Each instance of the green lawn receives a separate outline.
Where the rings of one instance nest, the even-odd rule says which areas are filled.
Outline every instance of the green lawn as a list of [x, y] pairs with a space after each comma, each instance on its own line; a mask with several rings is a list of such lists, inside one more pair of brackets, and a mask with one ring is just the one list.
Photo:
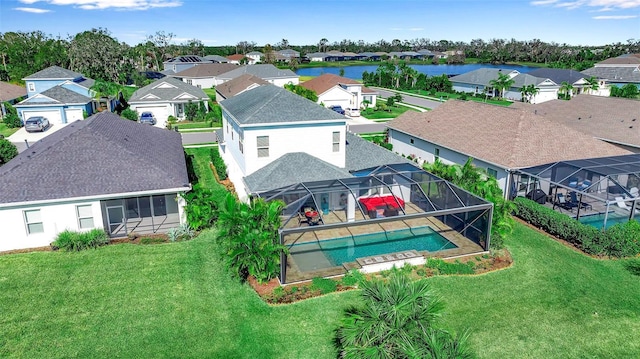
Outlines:
[[[413, 93], [425, 96], [428, 96], [432, 98], [445, 100], [452, 99], [459, 99], [461, 95], [457, 94], [444, 92], [436, 92], [436, 95], [431, 95], [430, 92], [423, 90], [406, 90], [406, 92]], [[513, 102], [505, 100], [499, 100], [490, 98], [486, 99], [469, 96], [467, 96], [467, 100], [472, 101], [481, 102], [503, 106], [510, 106]]]
[[[185, 121], [175, 122], [175, 126], [178, 126], [178, 129], [207, 129], [211, 130], [212, 129], [211, 124], [211, 122], [207, 121], [197, 122]], [[220, 125], [220, 123], [217, 124]]]
[[[395, 118], [407, 111], [418, 111], [412, 108], [400, 105], [395, 104], [394, 106], [388, 107], [388, 111], [375, 110], [370, 108], [364, 111], [361, 111], [361, 116], [367, 119], [373, 120], [380, 119], [384, 119]], [[377, 101], [378, 104], [386, 104], [386, 101], [379, 100], [381, 101]]]
[[8, 128], [5, 123], [0, 122], [0, 135], [5, 136], [3, 137], [7, 138], [13, 134], [13, 133], [17, 132], [20, 128]]
[[198, 148], [186, 148], [185, 151], [188, 155], [193, 155], [194, 161], [193, 159], [194, 170], [198, 179], [198, 183], [206, 188], [210, 189], [219, 194], [219, 198], [224, 198], [227, 192], [225, 188], [217, 182], [209, 165], [211, 159], [210, 155], [211, 151], [211, 147], [200, 147]]
[[202, 89], [209, 97], [212, 101], [215, 101], [216, 99], [216, 92], [214, 88], [210, 88], [206, 89]]

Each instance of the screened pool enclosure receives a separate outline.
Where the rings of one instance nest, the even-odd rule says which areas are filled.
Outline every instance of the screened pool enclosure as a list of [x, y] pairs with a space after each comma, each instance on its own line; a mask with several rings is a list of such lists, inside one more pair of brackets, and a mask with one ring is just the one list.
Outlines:
[[425, 256], [452, 257], [484, 252], [489, 248], [492, 214], [493, 208], [492, 204], [410, 164], [385, 165], [371, 170], [354, 173], [354, 177], [296, 184], [288, 187], [255, 194], [267, 201], [280, 200], [285, 203], [279, 241], [289, 249], [289, 254], [282, 254], [280, 282], [286, 284], [321, 277], [340, 275], [351, 269], [360, 269], [363, 260], [392, 258], [394, 253], [401, 257], [413, 255]]
[[519, 196], [525, 196], [573, 217], [582, 222], [600, 228], [606, 228], [614, 224], [637, 219], [640, 208], [638, 201], [640, 184], [640, 153], [631, 155], [617, 156], [558, 162], [518, 170], [513, 179], [512, 197]]

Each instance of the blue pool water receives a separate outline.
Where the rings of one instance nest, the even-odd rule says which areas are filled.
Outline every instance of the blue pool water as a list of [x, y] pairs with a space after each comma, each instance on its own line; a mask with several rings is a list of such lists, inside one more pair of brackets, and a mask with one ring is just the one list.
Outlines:
[[[580, 217], [579, 220], [581, 223], [589, 225], [600, 229], [602, 228], [605, 215], [604, 213], [601, 214], [591, 215]], [[628, 215], [621, 215], [614, 213], [616, 212], [611, 212], [607, 218], [606, 229], [616, 224], [620, 223], [624, 223], [628, 221]]]
[[346, 262], [352, 262], [359, 258], [411, 250], [435, 252], [441, 250], [456, 248], [454, 244], [427, 226], [415, 228], [361, 235], [351, 237], [339, 238], [308, 243], [294, 244], [290, 249], [291, 254], [295, 259], [301, 270], [310, 270], [333, 266], [339, 266]]

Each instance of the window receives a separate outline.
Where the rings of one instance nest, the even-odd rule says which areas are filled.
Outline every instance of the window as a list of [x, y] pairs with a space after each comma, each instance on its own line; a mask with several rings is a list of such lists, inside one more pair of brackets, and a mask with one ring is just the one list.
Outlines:
[[269, 136], [258, 136], [257, 139], [257, 145], [258, 157], [269, 157]]
[[24, 211], [24, 216], [28, 235], [29, 234], [39, 233], [43, 233], [44, 231], [43, 225], [41, 217], [40, 210], [30, 210]]
[[412, 137], [410, 140], [410, 144], [414, 144], [414, 140]]
[[243, 151], [243, 142], [244, 138], [243, 133], [242, 131], [239, 135], [239, 149], [241, 153], [245, 153]]
[[79, 227], [81, 229], [89, 229], [94, 228], [93, 213], [91, 205], [77, 205], [76, 208], [77, 215]]
[[492, 177], [495, 178], [497, 178], [497, 170], [491, 168], [487, 168], [487, 174]]
[[333, 152], [339, 152], [340, 150], [340, 132], [333, 132], [333, 136], [332, 140], [333, 146]]
[[439, 148], [435, 148], [434, 153], [434, 160], [435, 160], [439, 159], [440, 155], [440, 150]]
[[36, 91], [35, 88], [35, 84], [33, 82], [29, 82], [27, 83], [28, 87], [28, 91], [30, 92], [34, 92]]
[[187, 81], [187, 84], [192, 85], [192, 79], [187, 79], [186, 83]]

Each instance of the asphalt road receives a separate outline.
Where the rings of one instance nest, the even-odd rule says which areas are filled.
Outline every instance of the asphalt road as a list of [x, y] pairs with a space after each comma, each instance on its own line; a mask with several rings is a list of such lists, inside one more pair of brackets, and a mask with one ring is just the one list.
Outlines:
[[[424, 98], [413, 96], [408, 95], [402, 92], [403, 101], [401, 102], [422, 107], [433, 109], [439, 106], [442, 102], [430, 100]], [[395, 92], [390, 91], [379, 88], [374, 88], [380, 95], [380, 97], [385, 98], [395, 95]]]

